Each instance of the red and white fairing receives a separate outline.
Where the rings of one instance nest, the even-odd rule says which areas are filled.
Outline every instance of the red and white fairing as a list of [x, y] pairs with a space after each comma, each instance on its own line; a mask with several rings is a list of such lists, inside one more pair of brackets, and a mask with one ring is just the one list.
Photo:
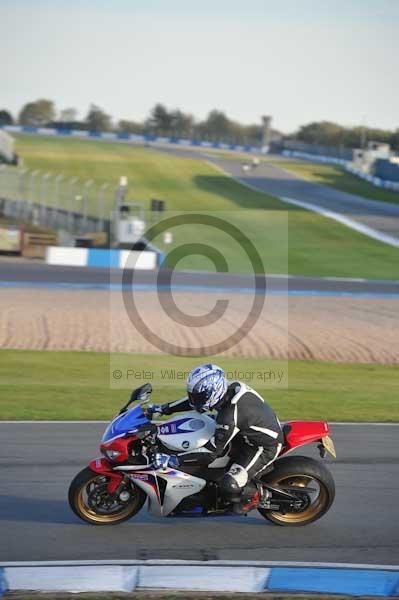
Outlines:
[[139, 487], [148, 495], [149, 503], [148, 508], [150, 513], [156, 516], [165, 516], [171, 513], [185, 497], [190, 496], [199, 492], [207, 485], [205, 480], [174, 469], [167, 468], [158, 470], [138, 471], [129, 474], [132, 480]]

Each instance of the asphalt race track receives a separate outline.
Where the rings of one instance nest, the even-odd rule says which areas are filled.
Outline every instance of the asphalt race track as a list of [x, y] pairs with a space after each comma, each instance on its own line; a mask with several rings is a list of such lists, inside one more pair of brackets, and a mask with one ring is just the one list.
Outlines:
[[[293, 529], [274, 526], [254, 512], [247, 517], [189, 518], [154, 519], [145, 512], [125, 524], [109, 527], [93, 527], [82, 522], [71, 512], [67, 503], [67, 489], [72, 478], [92, 458], [97, 456], [99, 438], [105, 427], [103, 423], [4, 423], [0, 424], [0, 461], [2, 474], [0, 504], [0, 561], [92, 559], [230, 559], [346, 562], [399, 565], [399, 522], [397, 518], [397, 500], [399, 493], [399, 447], [397, 443], [398, 425], [336, 425], [332, 427], [338, 454], [337, 462], [328, 461], [336, 482], [337, 494], [333, 507], [324, 518], [308, 527]], [[311, 455], [318, 456], [315, 446], [310, 449]]]
[[[302, 202], [309, 203], [326, 210], [330, 210], [355, 221], [364, 226], [369, 227], [394, 238], [397, 242], [399, 238], [399, 206], [388, 202], [375, 201], [341, 191], [332, 187], [319, 184], [312, 181], [308, 181], [283, 168], [274, 165], [267, 160], [277, 160], [289, 164], [290, 160], [278, 155], [271, 155], [267, 157], [254, 169], [244, 172], [242, 166], [243, 161], [225, 159], [208, 153], [203, 152], [202, 156], [215, 166], [239, 181], [258, 190], [281, 198], [285, 197]], [[169, 149], [171, 153], [189, 157], [189, 151]], [[247, 157], [250, 163], [251, 157]]]
[[[120, 282], [121, 270], [110, 270], [103, 268], [57, 266], [49, 265], [37, 262], [12, 260], [5, 257], [0, 262], [0, 286], [21, 287], [75, 287], [108, 288], [110, 284]], [[293, 277], [268, 275], [266, 281], [266, 291], [287, 291], [294, 293], [315, 295], [320, 294], [344, 294], [399, 295], [399, 281], [388, 281], [336, 278], [324, 278], [293, 276]], [[188, 289], [196, 288], [200, 290], [209, 290], [222, 288], [240, 291], [254, 288], [254, 276], [228, 273], [212, 273], [175, 271], [173, 275], [172, 285], [173, 289], [183, 288]], [[151, 288], [156, 288], [159, 271], [136, 271], [134, 275], [134, 284]]]

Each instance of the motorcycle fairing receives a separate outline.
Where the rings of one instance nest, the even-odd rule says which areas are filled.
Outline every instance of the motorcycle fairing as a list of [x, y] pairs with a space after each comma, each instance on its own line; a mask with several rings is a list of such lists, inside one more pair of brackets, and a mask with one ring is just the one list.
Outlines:
[[149, 499], [149, 512], [155, 516], [166, 516], [172, 512], [185, 497], [193, 495], [199, 492], [207, 485], [205, 480], [183, 472], [174, 469], [168, 468], [156, 471], [149, 468], [126, 472], [136, 485], [142, 489], [147, 495]]
[[128, 411], [114, 418], [108, 426], [105, 431], [102, 438], [103, 443], [112, 441], [129, 433], [133, 433], [141, 426], [145, 424], [150, 424], [150, 422], [144, 414], [141, 405], [138, 405]]
[[102, 475], [106, 476], [109, 480], [107, 484], [107, 489], [108, 493], [113, 494], [121, 483], [123, 479], [123, 474], [113, 471], [112, 466], [105, 458], [99, 456], [99, 458], [92, 460], [89, 464], [90, 469], [96, 473]]
[[320, 441], [325, 437], [329, 435], [330, 431], [329, 424], [325, 421], [290, 421], [284, 424], [283, 429], [285, 439], [283, 448], [279, 456], [281, 456], [301, 446], [314, 442]]
[[170, 419], [166, 422], [158, 424], [158, 438], [166, 448], [176, 452], [183, 451], [192, 451], [205, 446], [214, 435], [215, 431], [215, 420], [206, 414], [200, 414], [195, 411], [190, 411], [185, 413], [180, 413], [178, 417]]

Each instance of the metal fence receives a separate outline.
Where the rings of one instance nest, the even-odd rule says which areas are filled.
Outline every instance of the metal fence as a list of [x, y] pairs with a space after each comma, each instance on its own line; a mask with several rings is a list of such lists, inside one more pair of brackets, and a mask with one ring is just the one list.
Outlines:
[[2, 215], [11, 217], [52, 229], [64, 229], [75, 234], [96, 231], [106, 231], [109, 227], [109, 217], [111, 208], [114, 203], [115, 191], [109, 183], [97, 184], [92, 180], [82, 181], [75, 177], [68, 177], [64, 175], [0, 165], [0, 208]]

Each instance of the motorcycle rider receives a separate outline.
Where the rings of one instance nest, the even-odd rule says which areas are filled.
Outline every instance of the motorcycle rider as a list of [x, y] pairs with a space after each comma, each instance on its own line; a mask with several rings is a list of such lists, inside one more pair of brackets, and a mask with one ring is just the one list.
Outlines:
[[258, 476], [273, 462], [280, 452], [284, 438], [280, 423], [273, 410], [258, 393], [242, 382], [229, 383], [223, 370], [215, 364], [204, 364], [192, 369], [187, 380], [187, 397], [167, 404], [153, 406], [153, 414], [168, 415], [178, 412], [195, 409], [200, 412], [216, 409], [216, 430], [211, 446], [194, 451], [172, 456], [164, 454], [156, 454], [157, 466], [178, 466], [195, 462], [199, 464], [208, 464], [229, 451], [229, 455], [233, 462], [219, 484], [221, 492], [227, 502], [232, 503], [235, 512], [247, 512], [266, 499], [262, 494], [262, 487], [251, 481]]

